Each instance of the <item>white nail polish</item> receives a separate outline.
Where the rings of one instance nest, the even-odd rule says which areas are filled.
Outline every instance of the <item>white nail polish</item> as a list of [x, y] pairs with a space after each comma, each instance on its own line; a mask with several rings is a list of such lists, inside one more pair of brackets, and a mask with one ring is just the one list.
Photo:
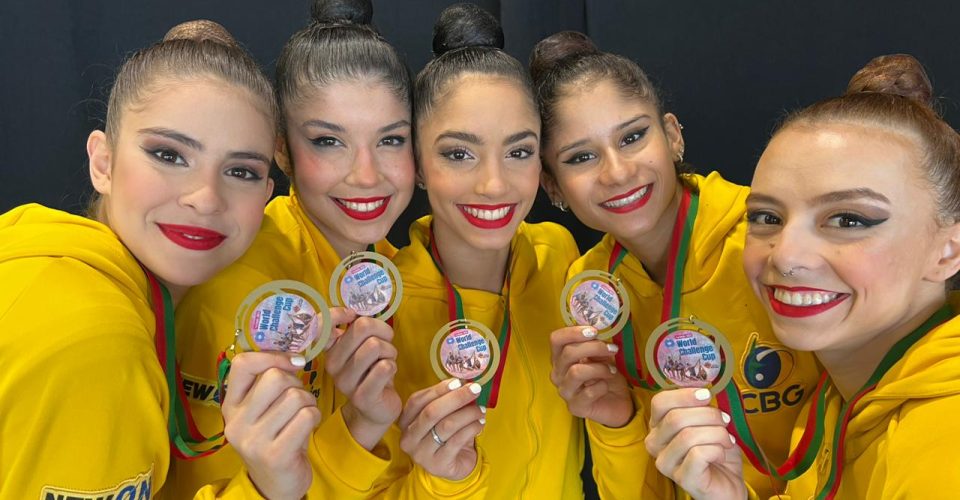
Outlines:
[[480, 393], [482, 389], [480, 385], [476, 383], [471, 383], [469, 386], [469, 390], [474, 394], [478, 394]]
[[482, 414], [486, 414], [487, 410], [487, 407], [483, 406], [479, 406], [479, 408]]
[[616, 367], [612, 365], [608, 365], [608, 368], [611, 374], [617, 374], [617, 369]]
[[479, 422], [481, 425], [485, 425], [486, 421], [486, 419], [485, 418], [481, 418], [480, 417]]
[[461, 381], [458, 379], [454, 379], [449, 382], [448, 387], [449, 390], [455, 390], [461, 387], [462, 385]]
[[615, 344], [609, 343], [611, 344], [607, 344], [607, 348], [609, 352], [615, 353], [619, 351], [619, 347]]
[[732, 444], [736, 444], [736, 440], [734, 436], [732, 434], [729, 436]]
[[724, 412], [721, 411], [721, 418], [724, 424], [729, 424], [731, 420], [731, 416]]
[[704, 388], [700, 388], [694, 392], [694, 396], [697, 400], [701, 401], [705, 401], [711, 399], [711, 394], [709, 390]]
[[293, 366], [300, 367], [304, 367], [306, 364], [306, 359], [302, 356], [294, 356], [290, 358], [290, 361]]
[[583, 329], [582, 330], [582, 335], [587, 338], [592, 338], [596, 337], [597, 333], [596, 329], [592, 327], [588, 327]]

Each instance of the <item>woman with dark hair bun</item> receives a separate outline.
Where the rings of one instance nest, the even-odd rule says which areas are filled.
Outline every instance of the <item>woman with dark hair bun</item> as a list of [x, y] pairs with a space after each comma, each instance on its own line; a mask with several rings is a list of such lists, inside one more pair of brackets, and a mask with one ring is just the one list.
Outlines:
[[[596, 339], [596, 328], [568, 327], [553, 331], [553, 380], [574, 415], [585, 418], [594, 464], [594, 474], [602, 497], [620, 499], [674, 496], [674, 487], [657, 471], [643, 445], [650, 413], [649, 401], [659, 386], [650, 373], [658, 368], [645, 365], [645, 347], [657, 327], [690, 318], [711, 325], [728, 339], [733, 351], [724, 359], [750, 422], [759, 432], [757, 439], [769, 459], [778, 463], [786, 459], [787, 444], [783, 437], [789, 433], [801, 405], [816, 383], [817, 367], [811, 355], [794, 353], [774, 338], [761, 303], [752, 293], [740, 262], [746, 225], [744, 217], [747, 188], [729, 183], [715, 172], [705, 176], [693, 174], [683, 161], [685, 143], [677, 116], [663, 110], [658, 94], [641, 68], [628, 58], [600, 51], [587, 36], [576, 32], [560, 32], [537, 43], [529, 61], [542, 117], [543, 186], [557, 207], [570, 210], [587, 226], [606, 233], [601, 241], [570, 267], [568, 277], [590, 269], [611, 272], [623, 285], [630, 300], [629, 322], [610, 344]], [[755, 468], [746, 469], [748, 482], [764, 495], [778, 487]]]
[[[0, 383], [0, 498], [149, 498], [169, 495], [171, 453], [189, 454], [206, 445], [178, 424], [183, 393], [177, 383], [180, 373], [169, 348], [177, 344], [173, 310], [190, 287], [206, 281], [241, 255], [255, 236], [274, 183], [268, 177], [275, 145], [278, 115], [270, 84], [254, 61], [222, 26], [211, 21], [193, 21], [174, 26], [162, 41], [133, 53], [121, 66], [109, 96], [105, 130], [92, 131], [87, 142], [90, 177], [97, 194], [86, 219], [36, 205], [20, 206], [0, 216], [0, 360], [4, 373]], [[260, 371], [273, 366], [279, 374], [297, 371], [296, 358], [266, 355], [237, 359], [228, 381], [234, 393], [224, 403], [224, 413], [232, 416], [241, 397]], [[273, 474], [276, 465], [247, 461], [249, 474], [234, 474], [230, 487], [217, 483], [185, 497], [253, 496], [276, 493], [270, 483], [256, 480]], [[288, 426], [283, 441], [293, 446], [275, 448], [275, 460], [282, 464], [294, 458], [320, 415], [293, 407], [274, 416], [277, 424]], [[238, 440], [256, 435], [258, 429], [230, 417]], [[300, 388], [287, 394], [294, 401], [310, 395]]]
[[[785, 491], [792, 498], [948, 498], [960, 488], [960, 477], [955, 472], [960, 405], [960, 325], [957, 296], [947, 293], [960, 265], [960, 137], [932, 108], [930, 83], [922, 66], [911, 56], [897, 55], [877, 57], [851, 79], [846, 95], [822, 101], [789, 116], [774, 134], [758, 163], [747, 205], [749, 226], [744, 253], [744, 267], [754, 290], [768, 311], [778, 339], [796, 351], [813, 351], [825, 370], [819, 386], [798, 419], [790, 442], [802, 459]], [[699, 499], [743, 498], [746, 493], [738, 457], [732, 455], [731, 434], [741, 443], [747, 436], [739, 426], [722, 424], [719, 412], [687, 389], [655, 396], [648, 447], [660, 469]]]
[[[217, 384], [217, 355], [233, 343], [237, 308], [252, 290], [273, 280], [298, 280], [318, 289], [329, 304], [328, 286], [337, 264], [351, 253], [370, 249], [391, 258], [396, 251], [385, 236], [408, 204], [413, 192], [414, 160], [412, 148], [411, 85], [408, 71], [396, 50], [370, 26], [373, 12], [370, 0], [318, 0], [312, 3], [312, 23], [289, 38], [276, 63], [276, 94], [282, 116], [280, 149], [275, 159], [292, 183], [289, 196], [276, 197], [267, 207], [260, 232], [247, 254], [210, 282], [187, 295], [178, 312], [178, 326], [190, 336], [177, 349], [187, 384], [196, 389], [188, 394], [199, 428], [208, 434], [223, 431], [216, 400], [209, 389]], [[401, 411], [401, 401], [392, 384], [397, 365], [392, 328], [382, 320], [359, 315], [345, 308], [332, 308], [340, 317], [334, 324], [347, 325], [327, 351], [308, 363], [297, 377], [284, 377], [276, 386], [306, 387], [323, 418], [296, 462], [282, 473], [312, 484], [309, 496], [344, 499], [369, 496], [391, 463], [389, 458], [401, 455], [396, 427], [390, 430]], [[192, 461], [176, 461], [174, 473], [179, 499], [212, 478], [229, 478], [241, 467], [238, 454], [255, 453], [269, 463], [273, 431], [265, 431], [259, 439], [236, 440], [215, 454]]]
[[[503, 51], [503, 33], [494, 17], [473, 4], [457, 4], [444, 10], [434, 28], [434, 57], [416, 78], [414, 108], [419, 186], [427, 191], [432, 214], [415, 222], [410, 229], [411, 243], [394, 258], [404, 280], [404, 298], [394, 323], [400, 362], [396, 378], [397, 391], [407, 400], [400, 419], [401, 447], [412, 459], [407, 475], [391, 487], [405, 494], [413, 485], [427, 485], [432, 498], [581, 498], [582, 437], [580, 420], [569, 414], [549, 381], [549, 342], [545, 333], [563, 324], [554, 302], [563, 285], [565, 269], [579, 252], [568, 231], [553, 223], [529, 224], [522, 221], [532, 207], [538, 188], [540, 122], [529, 79], [521, 64]], [[470, 330], [444, 328], [452, 321], [475, 322]], [[458, 345], [456, 354], [443, 346]]]

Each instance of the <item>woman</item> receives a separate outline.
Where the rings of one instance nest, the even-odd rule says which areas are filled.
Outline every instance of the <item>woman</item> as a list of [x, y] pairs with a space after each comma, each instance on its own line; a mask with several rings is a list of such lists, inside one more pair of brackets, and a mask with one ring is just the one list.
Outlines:
[[[769, 313], [777, 338], [794, 349], [813, 352], [826, 370], [819, 387], [802, 414], [791, 441], [808, 467], [797, 467], [786, 491], [792, 498], [933, 498], [951, 494], [960, 484], [955, 474], [943, 473], [954, 460], [958, 424], [952, 417], [960, 408], [960, 366], [956, 361], [959, 325], [947, 294], [948, 282], [960, 267], [960, 137], [933, 109], [932, 90], [923, 68], [909, 55], [877, 57], [853, 77], [844, 96], [826, 100], [789, 116], [775, 133], [759, 162], [748, 202], [749, 226], [743, 264], [755, 291]], [[739, 461], [733, 452], [731, 431], [740, 442], [748, 437], [744, 429], [725, 424], [695, 391], [676, 391], [655, 397], [647, 445], [661, 470], [699, 498], [735, 498], [745, 494]]]
[[[564, 31], [542, 40], [532, 51], [531, 67], [543, 120], [543, 185], [556, 205], [569, 208], [585, 225], [606, 233], [601, 241], [571, 266], [568, 276], [587, 270], [609, 271], [623, 283], [630, 300], [630, 320], [612, 345], [596, 339], [595, 328], [567, 327], [553, 332], [553, 380], [574, 415], [586, 418], [596, 478], [601, 495], [612, 499], [673, 496], [673, 486], [655, 471], [643, 446], [653, 382], [642, 360], [648, 337], [657, 326], [672, 318], [693, 316], [716, 327], [732, 344], [734, 360], [728, 360], [753, 425], [764, 433], [758, 438], [768, 456], [777, 461], [787, 456], [781, 437], [790, 429], [800, 405], [815, 383], [816, 367], [810, 356], [795, 354], [774, 339], [761, 304], [752, 296], [741, 266], [746, 189], [723, 180], [716, 172], [703, 176], [686, 173], [683, 158], [685, 144], [677, 117], [663, 111], [657, 93], [642, 70], [627, 58], [599, 51], [584, 34]], [[749, 483], [767, 492], [771, 483], [756, 470], [747, 470]], [[689, 246], [683, 256], [682, 245], [670, 244], [686, 231]]]
[[[176, 343], [171, 314], [187, 290], [211, 277], [243, 253], [255, 235], [272, 188], [268, 175], [275, 140], [277, 116], [271, 86], [250, 56], [216, 22], [194, 21], [172, 28], [163, 41], [134, 53], [122, 66], [110, 94], [105, 131], [92, 131], [87, 142], [91, 180], [99, 196], [86, 219], [36, 205], [19, 206], [0, 217], [0, 327], [0, 359], [5, 371], [0, 390], [4, 410], [0, 422], [4, 458], [0, 462], [0, 498], [117, 497], [150, 498], [164, 488], [172, 450], [191, 437], [181, 433], [174, 416], [177, 410], [176, 369], [162, 350]], [[318, 416], [294, 404], [275, 413], [275, 421], [286, 426], [286, 432], [272, 440], [275, 463], [262, 463], [257, 453], [241, 457], [250, 465], [248, 474], [237, 475], [230, 486], [221, 484], [205, 488], [200, 498], [235, 492], [283, 496], [289, 490], [263, 478], [283, 475], [282, 468], [294, 462]], [[297, 369], [295, 358], [267, 355], [238, 358], [230, 383], [234, 390], [223, 407], [238, 437], [249, 436], [254, 427], [233, 417], [250, 389], [269, 394], [272, 390], [254, 379], [272, 366], [280, 379]], [[286, 395], [294, 403], [306, 393], [293, 391]]]
[[[435, 57], [418, 76], [415, 85], [415, 115], [419, 179], [429, 198], [432, 213], [410, 226], [411, 245], [401, 250], [395, 260], [406, 284], [404, 298], [394, 324], [401, 363], [396, 378], [398, 391], [407, 401], [400, 419], [401, 445], [415, 463], [409, 475], [392, 487], [407, 492], [411, 484], [427, 484], [431, 495], [458, 498], [581, 498], [582, 438], [578, 420], [563, 410], [563, 402], [550, 385], [548, 331], [562, 323], [553, 303], [562, 287], [565, 269], [578, 253], [568, 232], [554, 224], [528, 224], [523, 222], [536, 197], [540, 167], [538, 152], [540, 124], [529, 81], [520, 63], [503, 52], [503, 33], [493, 16], [472, 4], [458, 4], [445, 9], [435, 27], [433, 45]], [[488, 327], [501, 347], [499, 371], [486, 365], [493, 379], [482, 386], [466, 375], [440, 381], [430, 365], [431, 343], [438, 329], [457, 317], [479, 322]], [[466, 351], [454, 372], [476, 369], [479, 358]]]
[[[305, 282], [326, 296], [333, 269], [347, 255], [370, 247], [390, 258], [396, 251], [384, 238], [412, 196], [414, 171], [411, 139], [410, 78], [396, 50], [381, 38], [371, 26], [372, 8], [369, 0], [320, 0], [313, 4], [311, 24], [291, 37], [277, 62], [276, 88], [283, 117], [282, 137], [278, 163], [292, 181], [291, 195], [278, 197], [267, 206], [263, 225], [248, 253], [213, 280], [189, 293], [178, 311], [179, 326], [187, 336], [177, 349], [190, 402], [200, 430], [209, 435], [223, 430], [216, 393], [217, 355], [232, 344], [238, 306], [253, 289], [272, 280], [289, 279]], [[335, 324], [351, 323], [329, 350], [305, 367], [301, 383], [315, 395], [324, 421], [313, 434], [308, 452], [315, 474], [310, 494], [325, 498], [365, 497], [378, 488], [377, 479], [387, 471], [392, 456], [400, 454], [395, 439], [382, 439], [399, 415], [402, 406], [393, 384], [397, 353], [391, 342], [393, 330], [384, 322], [335, 308], [347, 316]], [[231, 439], [231, 445], [211, 455], [196, 460], [176, 462], [172, 479], [184, 496], [208, 480], [232, 476], [241, 466], [235, 448], [247, 445]]]

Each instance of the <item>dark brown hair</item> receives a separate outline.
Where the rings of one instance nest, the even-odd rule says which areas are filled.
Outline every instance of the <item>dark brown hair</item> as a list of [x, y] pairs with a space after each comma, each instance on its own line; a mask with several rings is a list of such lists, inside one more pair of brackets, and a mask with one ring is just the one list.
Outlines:
[[520, 62], [503, 51], [504, 43], [503, 31], [498, 21], [489, 13], [472, 3], [461, 3], [450, 6], [443, 11], [435, 25], [432, 45], [434, 57], [416, 77], [414, 88], [414, 120], [420, 122], [427, 116], [438, 98], [447, 90], [447, 86], [462, 75], [472, 73], [502, 77], [515, 82], [530, 95], [531, 106], [535, 106], [530, 79]]
[[641, 99], [653, 105], [658, 116], [662, 118], [660, 98], [655, 88], [639, 65], [625, 57], [600, 51], [587, 35], [573, 31], [563, 31], [550, 36], [537, 43], [530, 55], [530, 69], [541, 114], [542, 128], [542, 142], [545, 146], [550, 139], [550, 130], [555, 124], [555, 109], [559, 99], [565, 96], [571, 85], [589, 85], [606, 80], [613, 82], [625, 97]]
[[773, 135], [792, 126], [814, 126], [825, 123], [845, 122], [881, 128], [899, 133], [912, 140], [917, 145], [921, 160], [921, 166], [937, 200], [941, 224], [952, 224], [960, 221], [960, 137], [952, 127], [944, 121], [936, 110], [931, 83], [922, 65], [910, 55], [896, 54], [876, 57], [853, 76], [844, 95], [822, 101], [787, 116]]
[[280, 107], [284, 110], [309, 94], [310, 90], [345, 80], [357, 80], [376, 79], [386, 84], [400, 100], [409, 106], [411, 101], [411, 86], [409, 72], [395, 48], [385, 41], [370, 24], [373, 14], [371, 0], [318, 0], [313, 3], [311, 24], [291, 37], [282, 50], [277, 63], [276, 75], [277, 97]]
[[[237, 42], [224, 27], [215, 22], [207, 20], [194, 20], [177, 25], [168, 31], [163, 40], [133, 53], [121, 66], [110, 92], [108, 102], [105, 131], [108, 143], [113, 146], [119, 134], [123, 111], [145, 99], [157, 83], [164, 80], [179, 80], [191, 78], [211, 78], [223, 81], [249, 91], [255, 102], [276, 128], [278, 121], [278, 112], [271, 84], [252, 57]], [[95, 195], [87, 209], [87, 215], [98, 220], [105, 221], [100, 197]]]

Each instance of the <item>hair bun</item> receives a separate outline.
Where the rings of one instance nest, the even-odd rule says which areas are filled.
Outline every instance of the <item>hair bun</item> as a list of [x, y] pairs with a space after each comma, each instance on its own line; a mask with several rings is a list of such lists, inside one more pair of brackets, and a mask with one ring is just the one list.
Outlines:
[[576, 31], [563, 31], [554, 34], [537, 43], [531, 53], [529, 64], [531, 73], [534, 81], [538, 81], [540, 75], [557, 65], [561, 60], [573, 56], [596, 54], [602, 53], [587, 35]]
[[203, 19], [199, 20], [188, 21], [177, 25], [170, 29], [163, 38], [163, 41], [167, 41], [180, 39], [201, 42], [205, 40], [210, 40], [231, 47], [238, 47], [239, 45], [233, 36], [221, 25], [213, 21]]
[[372, 22], [373, 14], [372, 0], [315, 0], [311, 8], [311, 16], [314, 21], [321, 24], [344, 23], [351, 23], [359, 25], [368, 25]]
[[444, 9], [434, 27], [433, 46], [433, 54], [438, 57], [443, 54], [452, 50], [467, 47], [487, 47], [499, 49], [504, 49], [504, 38], [503, 31], [497, 19], [487, 11], [472, 3], [459, 3]]
[[899, 95], [908, 98], [933, 109], [935, 104], [932, 85], [924, 68], [913, 56], [906, 54], [882, 55], [873, 59], [853, 76], [848, 85], [846, 93], [851, 94], [863, 92], [872, 92]]

